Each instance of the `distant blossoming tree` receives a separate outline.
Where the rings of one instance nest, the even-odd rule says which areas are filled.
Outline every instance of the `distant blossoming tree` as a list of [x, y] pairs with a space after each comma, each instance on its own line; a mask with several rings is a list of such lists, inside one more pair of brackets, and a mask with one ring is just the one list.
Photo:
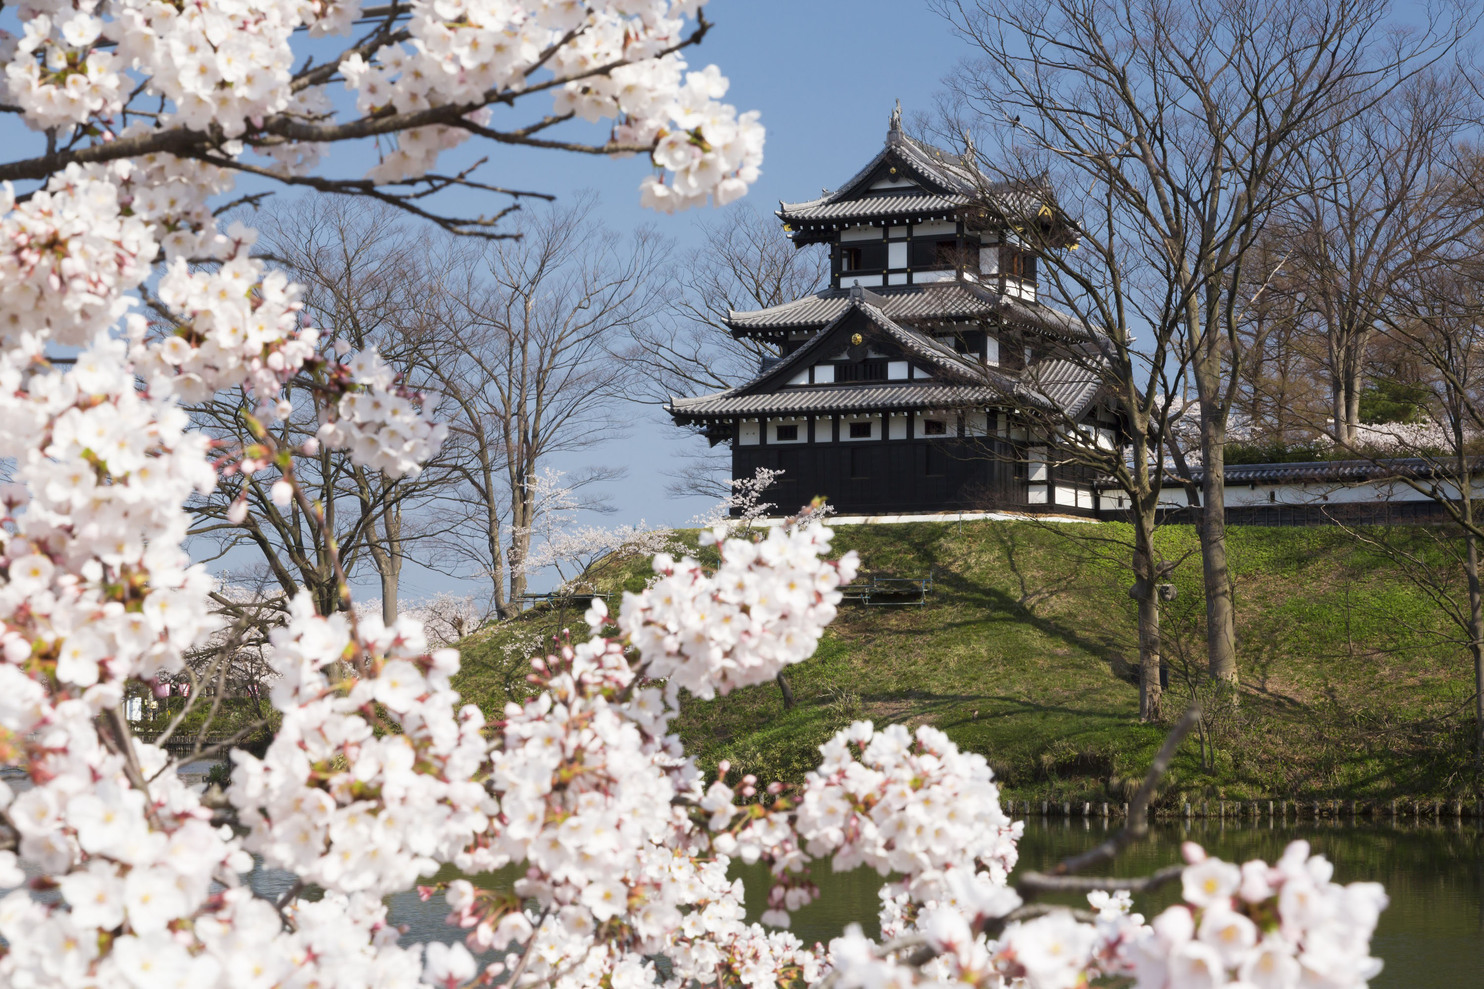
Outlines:
[[[1275, 867], [1190, 860], [1183, 903], [1143, 926], [1121, 897], [1102, 895], [1095, 924], [1018, 906], [1047, 880], [1007, 887], [1018, 828], [1003, 814], [987, 763], [930, 728], [852, 726], [830, 742], [804, 787], [758, 801], [754, 780], [707, 782], [669, 729], [682, 691], [704, 698], [765, 681], [812, 654], [857, 562], [826, 559], [831, 534], [808, 520], [755, 541], [720, 541], [716, 569], [659, 555], [654, 586], [588, 618], [593, 635], [534, 663], [535, 696], [487, 718], [450, 689], [458, 652], [433, 648], [417, 620], [355, 613], [339, 570], [341, 609], [324, 615], [301, 593], [264, 647], [279, 727], [261, 758], [237, 751], [226, 795], [205, 799], [179, 781], [163, 748], [133, 737], [119, 705], [128, 690], [167, 682], [214, 633], [211, 576], [185, 555], [186, 502], [229, 476], [276, 468], [273, 501], [318, 514], [294, 473], [295, 457], [330, 446], [389, 476], [407, 475], [439, 447], [444, 434], [376, 352], [325, 346], [301, 318], [301, 289], [251, 255], [252, 230], [219, 227], [214, 212], [240, 172], [425, 209], [424, 193], [477, 180], [433, 172], [440, 152], [469, 139], [606, 152], [647, 151], [661, 171], [644, 182], [644, 199], [664, 210], [738, 196], [756, 174], [761, 128], [718, 101], [726, 82], [714, 69], [688, 74], [679, 53], [705, 30], [698, 3], [681, 0], [414, 0], [365, 9], [352, 0], [34, 0], [17, 8], [22, 34], [5, 45], [5, 110], [36, 131], [36, 145], [1, 169], [0, 217], [0, 449], [13, 478], [0, 495], [0, 758], [26, 771], [28, 785], [0, 789], [0, 981], [3, 985], [176, 987], [552, 985], [556, 987], [829, 983], [843, 987], [924, 984], [1074, 986], [1095, 972], [1133, 973], [1143, 984], [1357, 984], [1375, 969], [1367, 945], [1383, 895], [1374, 885], [1334, 886], [1325, 863], [1296, 846]], [[803, 869], [814, 859], [896, 873], [886, 901], [894, 941], [875, 946], [854, 931], [824, 950], [743, 920], [741, 889], [725, 875], [731, 854], [773, 866], [772, 923], [814, 896]], [[448, 864], [470, 872], [522, 864], [514, 890], [486, 893], [458, 880], [445, 893], [464, 944], [401, 945], [383, 899]], [[228, 447], [192, 430], [182, 404], [245, 388], [250, 443]], [[288, 379], [312, 381], [323, 426], [294, 450], [273, 441]], [[309, 171], [329, 144], [370, 137], [385, 143], [366, 179], [329, 179]], [[592, 147], [556, 140], [548, 129], [572, 117], [614, 120], [611, 140]], [[270, 899], [244, 883], [255, 856], [298, 881]], [[508, 126], [511, 105], [545, 94], [555, 105], [531, 124]], [[350, 31], [354, 40], [326, 60], [327, 36]], [[336, 107], [330, 88], [350, 86], [355, 108]], [[483, 221], [444, 221], [456, 229], [488, 230]]]

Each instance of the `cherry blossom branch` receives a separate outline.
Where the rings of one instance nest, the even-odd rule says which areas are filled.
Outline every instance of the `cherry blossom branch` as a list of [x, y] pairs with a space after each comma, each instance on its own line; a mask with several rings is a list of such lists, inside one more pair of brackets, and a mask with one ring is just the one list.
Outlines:
[[[1153, 760], [1142, 784], [1131, 801], [1125, 826], [1109, 838], [1089, 851], [1065, 859], [1045, 874], [1034, 872], [1023, 875], [1016, 886], [1024, 896], [1042, 889], [1056, 889], [1055, 880], [1113, 860], [1124, 848], [1148, 834], [1148, 807], [1160, 781], [1167, 772], [1179, 746], [1196, 725], [1200, 716], [1200, 708], [1192, 704], [1170, 732]], [[1107, 888], [1112, 880], [1103, 880], [1103, 888]]]

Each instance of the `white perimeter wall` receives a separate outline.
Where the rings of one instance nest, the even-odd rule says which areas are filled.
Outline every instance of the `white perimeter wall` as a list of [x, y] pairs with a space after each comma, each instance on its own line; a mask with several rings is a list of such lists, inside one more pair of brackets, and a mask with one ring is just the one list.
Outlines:
[[[1298, 484], [1266, 484], [1228, 483], [1225, 490], [1226, 507], [1255, 507], [1275, 505], [1294, 506], [1328, 504], [1426, 501], [1430, 498], [1401, 481], [1337, 484], [1333, 482]], [[1167, 484], [1161, 494], [1161, 506], [1169, 508], [1187, 507], [1189, 503], [1183, 488]], [[1128, 506], [1126, 496], [1123, 507], [1119, 505], [1120, 493], [1115, 490], [1102, 491], [1100, 509], [1115, 509]], [[1484, 479], [1475, 482], [1473, 496], [1484, 499]], [[1457, 495], [1457, 487], [1442, 485], [1442, 489], [1450, 498]]]

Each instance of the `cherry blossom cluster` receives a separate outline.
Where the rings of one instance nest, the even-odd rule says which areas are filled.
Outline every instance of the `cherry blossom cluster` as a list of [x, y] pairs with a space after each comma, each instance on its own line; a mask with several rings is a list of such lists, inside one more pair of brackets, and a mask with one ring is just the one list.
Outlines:
[[1240, 866], [1207, 856], [1199, 846], [1187, 843], [1183, 850], [1189, 864], [1182, 874], [1182, 902], [1156, 916], [1143, 936], [1130, 941], [1121, 953], [1125, 968], [1141, 985], [1262, 986], [1285, 987], [1321, 985], [1343, 989], [1362, 987], [1381, 970], [1381, 962], [1369, 955], [1370, 939], [1387, 898], [1380, 884], [1363, 881], [1342, 886], [1332, 881], [1333, 867], [1324, 857], [1311, 855], [1308, 842], [1294, 841], [1275, 864], [1254, 860]]
[[[765, 133], [755, 112], [739, 114], [733, 106], [720, 102], [728, 83], [715, 66], [687, 73], [685, 59], [673, 49], [685, 32], [685, 19], [699, 8], [697, 0], [637, 0], [611, 6], [537, 0], [494, 4], [485, 0], [414, 0], [405, 43], [384, 48], [369, 59], [356, 52], [340, 64], [348, 86], [356, 92], [358, 109], [366, 115], [387, 108], [410, 114], [440, 105], [480, 106], [492, 92], [519, 92], [531, 86], [538, 71], [557, 82], [554, 113], [590, 121], [614, 120], [613, 139], [620, 144], [652, 148], [651, 158], [670, 178], [647, 177], [641, 187], [644, 204], [668, 213], [713, 200], [720, 206], [741, 196], [758, 177]], [[427, 173], [442, 151], [467, 139], [465, 130], [442, 123], [407, 128], [371, 174], [379, 182], [399, 181]], [[476, 125], [488, 124], [489, 114], [481, 109], [469, 117]]]
[[182, 257], [174, 259], [160, 280], [157, 295], [176, 317], [176, 328], [159, 339], [139, 338], [135, 349], [140, 372], [150, 376], [160, 390], [177, 394], [185, 401], [198, 402], [223, 389], [241, 385], [258, 398], [265, 409], [275, 404], [283, 383], [315, 356], [316, 332], [299, 326], [300, 288], [278, 271], [267, 271], [262, 261], [247, 256], [252, 237], [248, 231], [239, 232], [235, 254], [211, 270], [193, 270]]
[[808, 775], [799, 794], [780, 792], [770, 806], [737, 807], [734, 791], [718, 778], [702, 799], [717, 849], [750, 862], [766, 857], [774, 875], [765, 922], [787, 926], [790, 912], [809, 902], [818, 894], [806, 871], [811, 860], [829, 858], [835, 872], [870, 867], [883, 877], [894, 872], [901, 878], [883, 887], [883, 931], [906, 931], [921, 904], [942, 904], [975, 916], [996, 916], [1018, 904], [1005, 882], [1016, 861], [1016, 842], [1024, 826], [1004, 816], [989, 766], [981, 755], [961, 752], [941, 731], [924, 725], [911, 734], [900, 724], [876, 730], [870, 722], [855, 722], [821, 746], [822, 764]]
[[228, 137], [239, 137], [257, 120], [298, 106], [290, 81], [294, 60], [291, 38], [294, 31], [307, 26], [316, 34], [344, 32], [359, 11], [360, 3], [331, 0], [287, 0], [270, 3], [242, 0], [178, 5], [140, 0], [32, 0], [5, 70], [10, 95], [25, 112], [28, 124], [42, 129], [115, 117], [123, 108], [126, 95], [141, 75], [148, 80], [147, 92], [168, 102], [161, 122], [202, 130], [217, 124]]
[[[525, 704], [508, 706], [486, 786], [499, 802], [498, 819], [457, 861], [463, 868], [485, 870], [522, 862], [527, 870], [510, 893], [487, 893], [457, 881], [449, 888], [450, 922], [467, 930], [466, 943], [477, 952], [515, 950], [483, 971], [491, 979], [518, 968], [523, 978], [575, 989], [611, 978], [615, 986], [646, 986], [656, 981], [653, 958], [662, 955], [676, 978], [712, 983], [723, 969], [747, 985], [772, 986], [817, 970], [817, 959], [793, 937], [744, 922], [741, 884], [727, 878], [728, 857], [712, 853], [694, 808], [701, 797], [701, 775], [668, 728], [674, 713], [659, 689], [640, 682], [620, 640], [598, 638], [565, 647], [535, 663], [539, 693]], [[456, 973], [468, 978], [472, 955], [457, 951], [430, 956], [430, 979], [436, 982]], [[601, 607], [589, 616], [596, 627], [605, 619]]]
[[722, 561], [712, 574], [693, 558], [656, 555], [653, 568], [660, 579], [641, 594], [625, 593], [617, 625], [643, 656], [645, 676], [666, 680], [671, 698], [683, 689], [698, 697], [709, 698], [739, 687], [768, 682], [787, 666], [812, 656], [824, 627], [834, 618], [841, 596], [840, 587], [853, 579], [859, 563], [853, 551], [834, 561], [824, 558], [833, 533], [818, 524], [773, 528], [760, 540], [727, 539], [722, 528], [701, 534], [703, 544], [716, 545]]
[[[459, 668], [456, 651], [445, 649], [429, 652], [421, 625], [406, 618], [387, 628], [373, 615], [362, 616], [353, 631], [347, 615], [317, 616], [306, 593], [291, 603], [289, 623], [271, 633], [268, 658], [275, 672], [270, 695], [284, 719], [263, 759], [235, 750], [232, 784], [227, 795], [251, 830], [245, 845], [271, 865], [289, 870], [327, 890], [382, 896], [411, 887], [419, 877], [454, 859], [485, 827], [496, 806], [475, 779], [485, 759], [484, 717], [472, 704], [459, 709], [447, 678]], [[379, 706], [399, 731], [377, 735]]]
[[12, 99], [25, 111], [28, 123], [38, 128], [62, 127], [117, 113], [124, 104], [126, 78], [121, 71], [122, 62], [117, 53], [101, 45], [105, 22], [95, 15], [99, 3], [32, 3], [33, 15], [23, 20], [23, 34], [12, 42], [5, 68], [5, 81]]
[[135, 288], [148, 276], [158, 246], [148, 223], [128, 212], [121, 200], [120, 187], [135, 166], [123, 161], [105, 168], [69, 166], [24, 202], [18, 202], [10, 185], [0, 186], [0, 345], [16, 346], [24, 335], [42, 334], [68, 346], [84, 346], [119, 320], [128, 309], [122, 294]]
[[938, 954], [926, 965], [907, 965], [900, 950], [892, 952], [867, 940], [856, 926], [830, 944], [828, 966], [844, 989], [882, 989], [887, 986], [956, 987], [1074, 989], [1102, 976], [1129, 976], [1137, 989], [1278, 987], [1284, 989], [1312, 986], [1360, 989], [1382, 969], [1380, 961], [1369, 956], [1370, 939], [1387, 898], [1378, 884], [1361, 882], [1342, 886], [1332, 882], [1333, 866], [1321, 856], [1311, 856], [1307, 842], [1295, 841], [1275, 864], [1252, 860], [1240, 866], [1209, 857], [1191, 842], [1182, 848], [1189, 863], [1182, 876], [1182, 900], [1146, 924], [1126, 892], [1088, 894], [1097, 918], [1088, 924], [1063, 911], [1008, 923], [994, 940], [983, 934], [985, 920], [1005, 917], [1019, 902], [1010, 890], [986, 912], [959, 903], [930, 901], [909, 920], [882, 930], [903, 943], [926, 943]]
[[[229, 140], [220, 150], [234, 158], [250, 147], [273, 159], [283, 172], [304, 173], [321, 159], [323, 143], [284, 134], [267, 122], [325, 122], [337, 117], [328, 87], [341, 80], [356, 93], [356, 108], [362, 116], [467, 107], [462, 116], [478, 128], [491, 122], [490, 105], [536, 89], [554, 89], [554, 115], [611, 121], [616, 152], [645, 148], [661, 173], [642, 182], [642, 201], [667, 213], [713, 200], [719, 205], [739, 198], [758, 177], [765, 134], [755, 112], [741, 113], [722, 101], [728, 83], [715, 66], [691, 72], [677, 47], [704, 0], [625, 0], [621, 3], [588, 4], [561, 0], [411, 0], [401, 32], [389, 42], [348, 53], [332, 75], [295, 82], [294, 33], [306, 28], [311, 36], [348, 33], [362, 12], [360, 0], [226, 0], [180, 5], [148, 0], [35, 0], [22, 8], [22, 33], [1, 50], [6, 94], [35, 129], [93, 126], [107, 139], [137, 135], [142, 127], [218, 130]], [[385, 184], [422, 176], [434, 167], [440, 153], [469, 139], [469, 130], [447, 119], [398, 127], [368, 177]], [[158, 101], [145, 124], [119, 128], [116, 122], [137, 95]]]
[[124, 680], [179, 670], [184, 649], [213, 628], [207, 597], [213, 583], [202, 568], [192, 567], [181, 545], [188, 530], [183, 501], [214, 486], [205, 437], [190, 430], [185, 411], [150, 399], [136, 390], [122, 342], [104, 339], [81, 354], [66, 373], [57, 373], [38, 356], [15, 350], [0, 356], [0, 456], [14, 462], [14, 474], [0, 510], [0, 563], [8, 577], [0, 587], [0, 643], [7, 661], [56, 684], [52, 695], [81, 697], [96, 711], [118, 703]]
[[331, 448], [346, 449], [357, 462], [395, 478], [418, 474], [422, 464], [439, 451], [448, 427], [424, 416], [422, 396], [400, 386], [395, 373], [373, 347], [356, 355], [341, 368], [340, 385], [345, 394], [327, 408], [317, 438]]
[[350, 989], [371, 984], [412, 987], [420, 976], [420, 952], [401, 947], [378, 898], [331, 893], [316, 903], [298, 902], [280, 909], [252, 895], [240, 880], [252, 861], [227, 827], [216, 825], [196, 797], [169, 768], [162, 749], [137, 742], [116, 752], [97, 729], [92, 707], [78, 699], [49, 703], [43, 687], [11, 665], [3, 665], [0, 737], [19, 747], [33, 785], [18, 795], [0, 783], [0, 812], [19, 835], [19, 870], [13, 853], [0, 853], [0, 887], [16, 887], [30, 874], [56, 893], [41, 900], [23, 886], [0, 898], [0, 983], [61, 989], [78, 985], [216, 987], [306, 983]]

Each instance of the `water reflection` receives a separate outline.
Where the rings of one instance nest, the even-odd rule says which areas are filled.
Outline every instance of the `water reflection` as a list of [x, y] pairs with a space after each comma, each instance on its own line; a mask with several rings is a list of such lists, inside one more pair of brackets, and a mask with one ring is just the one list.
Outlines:
[[[1231, 820], [1197, 819], [1155, 826], [1148, 838], [1128, 848], [1116, 863], [1116, 875], [1137, 876], [1180, 861], [1179, 847], [1186, 839], [1199, 842], [1213, 854], [1234, 861], [1277, 858], [1290, 841], [1302, 838], [1334, 863], [1337, 883], [1372, 880], [1384, 883], [1392, 903], [1383, 914], [1373, 942], [1373, 953], [1385, 961], [1385, 971], [1370, 984], [1377, 989], [1428, 989], [1435, 986], [1484, 987], [1484, 827], [1473, 821], [1448, 820], [1411, 827], [1328, 821], [1238, 823]], [[807, 941], [826, 940], [838, 935], [847, 923], [860, 921], [870, 934], [874, 923], [880, 879], [867, 872], [833, 875], [825, 866], [814, 875], [822, 900], [795, 915], [794, 931]], [[1116, 825], [1094, 818], [1031, 819], [1020, 845], [1020, 869], [1043, 869], [1094, 846]], [[765, 906], [766, 870], [742, 867], [736, 872], [747, 881], [749, 919], [756, 919]], [[1179, 898], [1177, 887], [1139, 898], [1137, 908], [1150, 917]]]

